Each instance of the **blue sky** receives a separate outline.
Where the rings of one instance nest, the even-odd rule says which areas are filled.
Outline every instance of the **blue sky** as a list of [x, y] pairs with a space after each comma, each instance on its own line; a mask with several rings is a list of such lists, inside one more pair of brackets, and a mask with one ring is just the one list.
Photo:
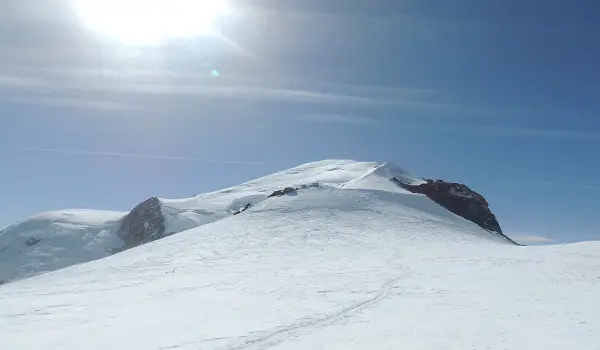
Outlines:
[[69, 0], [5, 0], [9, 10], [0, 12], [0, 191], [2, 198], [0, 226], [42, 211], [69, 208], [129, 209], [151, 195], [176, 198], [218, 189], [310, 161], [333, 158], [394, 162], [421, 176], [463, 182], [486, 196], [506, 233], [529, 243], [568, 242], [600, 238], [598, 210], [600, 151], [600, 59], [598, 5], [591, 1], [416, 1], [314, 1], [230, 1], [230, 11], [215, 25], [220, 35], [171, 40], [148, 46], [125, 44], [90, 32], [77, 18]]

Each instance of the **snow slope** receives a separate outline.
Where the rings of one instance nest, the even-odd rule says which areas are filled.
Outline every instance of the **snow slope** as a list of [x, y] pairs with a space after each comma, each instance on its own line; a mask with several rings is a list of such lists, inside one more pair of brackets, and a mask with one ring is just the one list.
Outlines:
[[341, 188], [352, 189], [373, 189], [391, 192], [406, 193], [410, 193], [402, 188], [389, 180], [394, 177], [403, 183], [413, 185], [418, 185], [426, 182], [425, 180], [411, 175], [404, 170], [392, 164], [387, 163], [380, 165], [376, 165], [361, 176], [352, 179], [340, 185]]
[[0, 281], [7, 281], [17, 278], [23, 278], [82, 262], [102, 258], [111, 254], [106, 248], [118, 248], [124, 244], [116, 234], [116, 230], [119, 221], [126, 213], [118, 212], [78, 209], [80, 210], [67, 210], [45, 213], [26, 219], [0, 231]]
[[[195, 349], [416, 349], [425, 350], [436, 349], [600, 349], [600, 278], [600, 244], [592, 242], [560, 246], [518, 247], [441, 208], [425, 196], [381, 188], [375, 165], [322, 164], [318, 167], [350, 167], [342, 178], [317, 170], [313, 177], [295, 176], [294, 171], [238, 186], [224, 191], [166, 203], [176, 208], [201, 208], [208, 211], [251, 200], [256, 203], [247, 211], [102, 259], [0, 286], [0, 337], [5, 348], [13, 349]], [[331, 184], [302, 190], [294, 194], [264, 200], [271, 180], [279, 187], [297, 185], [308, 180]], [[306, 172], [316, 169], [313, 163]]]
[[192, 198], [180, 199], [169, 199], [161, 198], [163, 213], [166, 219], [167, 231], [172, 232], [178, 232], [216, 221], [230, 216], [234, 212], [242, 208], [247, 204], [255, 205], [265, 200], [273, 191], [287, 187], [294, 187], [316, 183], [328, 186], [340, 185], [369, 173], [381, 165], [370, 162], [358, 162], [350, 160], [326, 160], [305, 164], [250, 181], [243, 184], [215, 192], [198, 195]]
[[[87, 210], [64, 210], [64, 211], [45, 213], [26, 219], [0, 232], [0, 282], [6, 282], [60, 269], [69, 266], [109, 256], [112, 250], [118, 251], [124, 244], [118, 233], [120, 220], [128, 213]], [[363, 175], [378, 166], [376, 163], [358, 162], [349, 160], [327, 160], [303, 165], [267, 176], [224, 190], [200, 195], [185, 199], [160, 199], [162, 215], [165, 217], [166, 235], [170, 235], [229, 217], [236, 211], [249, 204], [253, 205], [265, 200], [273, 191], [288, 186], [317, 183], [337, 185]]]
[[423, 183], [423, 179], [411, 175], [407, 172], [390, 163], [380, 164], [372, 162], [359, 162], [351, 160], [325, 160], [305, 164], [250, 181], [246, 183], [215, 192], [201, 194], [191, 198], [181, 199], [160, 199], [167, 224], [167, 231], [174, 232], [179, 232], [229, 217], [234, 212], [243, 208], [248, 204], [255, 205], [265, 200], [273, 191], [289, 187], [293, 188], [308, 185], [318, 184], [322, 186], [349, 188], [375, 189], [393, 192], [409, 193], [388, 180], [394, 176], [411, 184]]

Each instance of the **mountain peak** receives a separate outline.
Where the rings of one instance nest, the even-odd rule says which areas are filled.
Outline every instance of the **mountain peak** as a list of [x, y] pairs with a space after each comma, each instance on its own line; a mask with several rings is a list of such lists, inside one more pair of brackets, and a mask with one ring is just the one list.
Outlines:
[[[322, 196], [328, 193], [331, 198], [370, 198], [374, 201], [385, 200], [404, 211], [410, 208], [410, 213], [424, 213], [474, 230], [467, 222], [475, 223], [490, 232], [502, 235], [499, 225], [484, 198], [464, 185], [435, 181], [421, 178], [390, 162], [383, 163], [365, 162], [343, 159], [332, 159], [304, 164], [225, 189], [182, 199], [169, 199], [152, 197], [142, 202], [129, 213], [76, 210], [46, 213], [27, 219], [0, 232], [0, 280], [9, 280], [21, 278], [100, 258], [181, 232], [237, 216], [242, 213], [250, 215], [265, 208], [278, 212], [285, 206], [305, 206], [302, 198], [315, 197], [312, 207], [344, 210], [349, 204], [343, 200], [333, 201]], [[360, 201], [363, 210], [368, 210], [373, 205], [368, 201]], [[299, 203], [288, 197], [298, 196]], [[416, 198], [423, 195], [430, 198]]]

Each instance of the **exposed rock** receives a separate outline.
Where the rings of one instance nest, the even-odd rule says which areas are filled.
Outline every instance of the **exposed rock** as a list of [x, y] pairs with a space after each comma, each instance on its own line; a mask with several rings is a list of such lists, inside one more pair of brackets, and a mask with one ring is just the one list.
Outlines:
[[297, 189], [290, 187], [283, 188], [285, 189], [275, 191], [270, 195], [266, 198], [276, 197], [280, 197], [284, 195], [295, 193], [297, 193]]
[[245, 211], [251, 207], [251, 203], [247, 203], [249, 204], [246, 204], [243, 208], [238, 210], [233, 213], [233, 215], [237, 215]]
[[147, 243], [164, 237], [165, 229], [165, 219], [161, 210], [161, 204], [158, 198], [152, 197], [137, 206], [126, 216], [122, 219], [118, 235], [124, 240], [125, 244], [121, 250], [129, 249], [139, 245]]
[[495, 216], [491, 211], [488, 203], [483, 196], [462, 184], [446, 182], [442, 180], [433, 180], [427, 179], [425, 183], [417, 185], [406, 184], [394, 177], [390, 180], [410, 192], [424, 194], [437, 203], [451, 212], [464, 218], [491, 232], [498, 234], [516, 244], [513, 240], [504, 235], [498, 222]]
[[318, 187], [321, 185], [318, 183], [312, 183], [310, 184], [304, 184], [300, 187], [303, 189], [306, 189], [311, 188]]
[[37, 244], [43, 239], [35, 237], [34, 237], [30, 237], [26, 240], [25, 244], [28, 246], [33, 246]]

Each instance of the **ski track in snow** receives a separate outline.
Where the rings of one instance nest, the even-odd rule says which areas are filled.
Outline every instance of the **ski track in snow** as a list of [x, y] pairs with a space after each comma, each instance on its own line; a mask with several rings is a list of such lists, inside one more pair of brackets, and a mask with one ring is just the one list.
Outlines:
[[348, 318], [364, 309], [372, 306], [389, 295], [393, 284], [400, 279], [400, 277], [389, 280], [382, 285], [379, 292], [374, 296], [365, 300], [361, 300], [333, 313], [322, 315], [314, 315], [310, 316], [286, 326], [279, 327], [274, 330], [268, 331], [256, 338], [244, 341], [242, 345], [229, 345], [222, 350], [262, 350], [270, 348], [283, 342], [288, 341], [303, 335], [309, 334], [316, 330], [321, 329], [330, 325]]

